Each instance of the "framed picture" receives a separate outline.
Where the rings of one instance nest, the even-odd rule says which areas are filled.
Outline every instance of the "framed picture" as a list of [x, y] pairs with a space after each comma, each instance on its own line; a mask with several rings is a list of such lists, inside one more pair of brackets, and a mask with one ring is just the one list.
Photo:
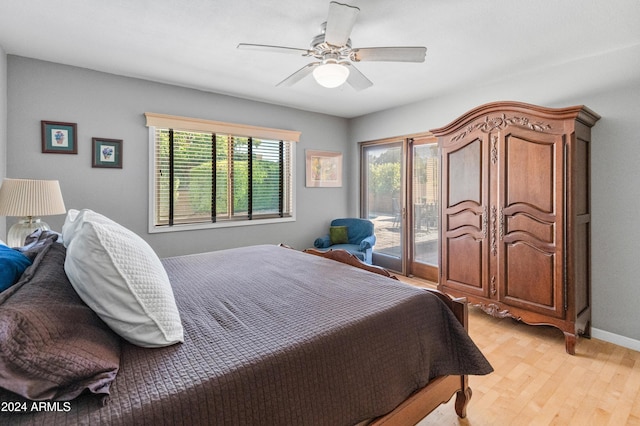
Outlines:
[[49, 153], [72, 154], [77, 154], [77, 127], [76, 123], [70, 123], [47, 121], [41, 121], [42, 153]]
[[92, 167], [97, 168], [122, 168], [122, 147], [123, 141], [116, 139], [95, 138], [92, 138]]
[[306, 187], [342, 187], [342, 153], [338, 152], [306, 150]]

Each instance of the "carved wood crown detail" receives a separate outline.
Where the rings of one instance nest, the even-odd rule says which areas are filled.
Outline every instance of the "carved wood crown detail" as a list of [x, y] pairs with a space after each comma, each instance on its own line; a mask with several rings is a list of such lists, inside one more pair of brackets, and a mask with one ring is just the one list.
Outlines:
[[475, 130], [479, 130], [485, 133], [489, 133], [495, 130], [501, 130], [511, 125], [525, 127], [538, 132], [543, 132], [551, 129], [551, 125], [543, 122], [532, 122], [526, 117], [517, 117], [519, 116], [507, 117], [504, 113], [500, 116], [490, 118], [488, 115], [484, 121], [469, 125], [466, 129], [451, 139], [452, 142], [458, 141]]

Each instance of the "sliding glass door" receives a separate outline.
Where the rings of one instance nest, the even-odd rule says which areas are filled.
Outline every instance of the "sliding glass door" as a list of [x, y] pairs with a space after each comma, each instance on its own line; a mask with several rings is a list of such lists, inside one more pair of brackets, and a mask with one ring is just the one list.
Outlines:
[[433, 137], [427, 135], [418, 137], [376, 141], [361, 144], [361, 216], [373, 221], [377, 240], [373, 255], [373, 263], [406, 275], [413, 275], [437, 282], [438, 268], [438, 179], [439, 173], [438, 148]]
[[403, 271], [404, 224], [402, 207], [404, 190], [403, 181], [403, 141], [391, 141], [383, 143], [362, 145], [362, 198], [361, 202], [362, 212], [362, 217], [370, 219], [374, 224], [375, 234], [377, 239], [373, 254], [373, 263], [395, 271]]
[[439, 189], [439, 168], [438, 147], [431, 137], [412, 139], [410, 161], [411, 166], [410, 191], [410, 201], [412, 208], [411, 228], [410, 274], [436, 282], [438, 278], [438, 223]]

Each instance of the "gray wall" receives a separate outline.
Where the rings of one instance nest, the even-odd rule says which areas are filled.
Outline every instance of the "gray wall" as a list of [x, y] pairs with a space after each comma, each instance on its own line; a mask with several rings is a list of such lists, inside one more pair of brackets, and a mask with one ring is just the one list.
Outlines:
[[[9, 55], [8, 60], [8, 137], [7, 176], [15, 178], [59, 179], [67, 208], [89, 208], [102, 213], [141, 235], [163, 257], [254, 244], [282, 242], [301, 249], [311, 246], [316, 237], [326, 232], [331, 218], [347, 215], [348, 188], [305, 188], [305, 149], [343, 151], [347, 146], [348, 122], [344, 119], [210, 93]], [[296, 197], [297, 221], [288, 223], [154, 234], [148, 234], [148, 131], [143, 113], [147, 111], [252, 125], [302, 131], [301, 139], [296, 148]], [[78, 155], [41, 154], [40, 120], [73, 122], [78, 124]], [[91, 167], [91, 137], [123, 139], [123, 169], [99, 169]], [[60, 230], [65, 216], [52, 216], [44, 219], [55, 229]], [[345, 152], [345, 165], [354, 160]], [[11, 224], [16, 220], [11, 217], [7, 222]]]
[[[640, 114], [640, 74], [637, 67], [640, 62], [640, 47], [636, 46], [632, 48], [557, 66], [552, 69], [540, 70], [490, 83], [479, 82], [476, 87], [461, 87], [459, 91], [448, 96], [429, 100], [358, 118], [350, 121], [350, 139], [355, 142], [425, 131], [445, 125], [475, 106], [498, 100], [516, 100], [551, 107], [559, 107], [584, 104], [602, 116], [592, 131], [592, 295], [594, 336], [605, 338], [601, 332], [610, 333], [638, 341], [630, 343], [635, 347], [640, 339], [640, 314], [638, 308], [640, 297], [640, 227], [637, 223], [640, 209], [640, 134], [636, 128]], [[589, 83], [584, 73], [592, 73], [600, 78], [598, 84]], [[352, 191], [358, 191], [357, 186], [352, 186]]]

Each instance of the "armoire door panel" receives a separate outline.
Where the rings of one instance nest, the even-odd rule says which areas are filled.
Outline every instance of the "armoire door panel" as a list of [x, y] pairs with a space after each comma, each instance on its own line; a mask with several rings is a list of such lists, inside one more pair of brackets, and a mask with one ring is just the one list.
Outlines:
[[498, 202], [502, 210], [500, 235], [502, 244], [499, 249], [502, 268], [498, 281], [499, 299], [511, 305], [531, 311], [559, 317], [563, 315], [563, 290], [561, 261], [562, 233], [558, 221], [562, 219], [563, 205], [563, 152], [562, 137], [551, 134], [543, 134], [525, 129], [514, 129], [505, 135], [501, 148], [503, 152], [502, 173]]
[[554, 244], [556, 231], [555, 223], [551, 222], [542, 221], [528, 214], [518, 213], [507, 217], [505, 225], [505, 233], [508, 235], [514, 232], [521, 232], [542, 243]]
[[520, 203], [524, 203], [532, 206], [541, 212], [552, 213], [556, 212], [555, 197], [555, 186], [557, 158], [553, 136], [547, 137], [548, 141], [540, 141], [538, 133], [536, 139], [528, 139], [509, 133], [505, 138], [504, 146], [506, 159], [504, 164], [505, 170], [504, 184], [506, 188], [506, 198], [503, 202], [504, 207]]
[[468, 235], [455, 238], [447, 238], [447, 253], [448, 263], [446, 272], [448, 286], [469, 291], [475, 294], [484, 295], [483, 284], [483, 278], [486, 274], [483, 268], [483, 246], [482, 242]]
[[448, 168], [447, 173], [449, 177], [447, 189], [447, 203], [446, 207], [451, 207], [465, 201], [472, 201], [479, 205], [483, 204], [482, 193], [483, 195], [482, 186], [483, 181], [482, 176], [482, 142], [479, 138], [459, 149], [448, 153], [446, 161]]
[[512, 305], [547, 314], [553, 314], [562, 315], [557, 289], [561, 287], [557, 281], [556, 254], [545, 252], [524, 243], [507, 244], [504, 265], [506, 280], [501, 297], [503, 301]]
[[488, 197], [488, 170], [486, 166], [485, 139], [468, 134], [468, 137], [456, 141], [442, 150], [443, 173], [450, 177], [442, 187], [442, 244], [441, 249], [442, 259], [446, 259], [447, 268], [441, 268], [442, 285], [481, 296], [489, 294], [485, 284], [487, 274], [485, 254], [487, 245], [486, 240], [488, 217], [487, 209]]
[[475, 209], [468, 208], [458, 212], [453, 212], [447, 216], [448, 224], [447, 231], [453, 231], [465, 227], [470, 227], [481, 233], [482, 228], [482, 209], [477, 205]]
[[554, 253], [556, 250], [556, 246], [552, 241], [551, 243], [542, 241], [531, 234], [527, 232], [523, 231], [518, 231], [516, 232], [512, 232], [505, 236], [502, 240], [505, 247], [518, 243], [528, 244], [530, 246], [538, 250], [549, 253]]

